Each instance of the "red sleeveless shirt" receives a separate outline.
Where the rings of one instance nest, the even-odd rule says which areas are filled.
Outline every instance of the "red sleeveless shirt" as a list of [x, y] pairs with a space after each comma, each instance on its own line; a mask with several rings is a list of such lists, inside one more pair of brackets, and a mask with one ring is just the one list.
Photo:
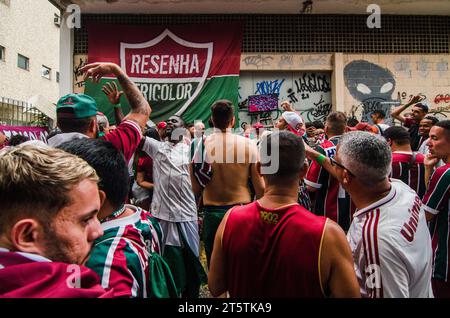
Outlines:
[[222, 241], [222, 246], [226, 260], [226, 275], [228, 289], [231, 297], [278, 297], [282, 298], [303, 297], [324, 297], [319, 274], [321, 242], [327, 218], [316, 216], [298, 204], [294, 204], [276, 209], [269, 209], [262, 207], [257, 201], [245, 206], [234, 208], [229, 215], [224, 231]]

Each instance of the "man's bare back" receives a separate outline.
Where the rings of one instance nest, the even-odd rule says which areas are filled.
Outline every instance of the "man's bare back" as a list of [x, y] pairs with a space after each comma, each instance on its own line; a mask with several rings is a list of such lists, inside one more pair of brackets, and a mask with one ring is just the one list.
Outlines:
[[205, 205], [218, 206], [231, 205], [244, 203], [248, 203], [252, 201], [248, 183], [250, 177], [258, 197], [262, 196], [264, 189], [262, 178], [257, 173], [256, 168], [256, 164], [258, 153], [256, 144], [249, 139], [230, 133], [216, 132], [207, 138], [205, 142], [206, 149], [212, 168], [212, 179], [206, 187], [203, 193], [203, 201]]

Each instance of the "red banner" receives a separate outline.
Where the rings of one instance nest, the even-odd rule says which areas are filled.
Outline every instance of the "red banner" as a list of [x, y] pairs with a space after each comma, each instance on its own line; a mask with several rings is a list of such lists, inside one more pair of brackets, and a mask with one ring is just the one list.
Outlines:
[[38, 127], [15, 126], [6, 126], [0, 125], [0, 131], [4, 134], [9, 138], [15, 135], [19, 134], [29, 138], [31, 140], [39, 140], [45, 142], [48, 135], [48, 131], [44, 128]]
[[[205, 24], [164, 26], [146, 25], [111, 25], [95, 23], [88, 25], [89, 45], [88, 63], [99, 62], [113, 62], [119, 65], [136, 84], [153, 109], [151, 119], [157, 122], [166, 119], [171, 115], [177, 114], [189, 122], [200, 119], [206, 122], [209, 117], [209, 108], [217, 99], [229, 99], [237, 104], [241, 48], [243, 32], [242, 23]], [[105, 78], [99, 86], [86, 82], [86, 93], [95, 98], [101, 111], [111, 118], [113, 113], [100, 87], [113, 79]]]

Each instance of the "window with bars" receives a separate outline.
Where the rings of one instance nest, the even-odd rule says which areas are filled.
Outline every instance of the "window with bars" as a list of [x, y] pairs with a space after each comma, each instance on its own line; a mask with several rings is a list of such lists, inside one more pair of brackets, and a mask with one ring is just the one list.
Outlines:
[[87, 22], [92, 21], [114, 24], [156, 24], [160, 25], [181, 24], [194, 24], [239, 21], [244, 23], [243, 52], [278, 53], [293, 52], [304, 53], [331, 53], [335, 52], [376, 54], [415, 53], [431, 54], [450, 53], [450, 17], [442, 16], [414, 16], [382, 15], [380, 29], [369, 29], [366, 23], [368, 15], [82, 15], [82, 29], [75, 29], [75, 54], [84, 54], [88, 53], [88, 35], [85, 26]]

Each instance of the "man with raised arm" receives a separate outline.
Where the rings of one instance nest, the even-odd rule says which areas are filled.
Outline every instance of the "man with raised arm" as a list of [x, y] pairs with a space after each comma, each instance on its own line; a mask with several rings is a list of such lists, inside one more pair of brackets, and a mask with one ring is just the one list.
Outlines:
[[[420, 103], [425, 97], [418, 95], [420, 96], [414, 96], [407, 104], [399, 106], [393, 109], [391, 116], [396, 119], [400, 121], [403, 125], [409, 129], [411, 140], [411, 147], [413, 151], [418, 151], [420, 145], [421, 137], [419, 133], [419, 126], [420, 122], [427, 114], [429, 110], [428, 106], [424, 103]], [[400, 114], [405, 110], [412, 105], [412, 116], [404, 116]]]
[[[94, 63], [85, 66], [81, 70], [85, 74], [84, 79], [92, 78], [94, 82], [98, 83], [102, 77], [112, 74], [116, 77], [126, 96], [130, 105], [131, 111], [117, 127], [115, 130], [111, 131], [101, 138], [112, 143], [124, 156], [126, 161], [129, 162], [139, 144], [142, 137], [142, 130], [145, 126], [151, 113], [150, 106], [143, 96], [138, 88], [118, 65], [111, 63]], [[99, 131], [96, 118], [97, 112], [97, 106], [96, 102], [92, 97], [82, 94], [68, 94], [60, 99], [57, 104], [57, 124], [63, 134], [59, 134], [48, 140], [49, 145], [55, 147], [65, 142], [73, 139], [88, 138], [97, 138]]]

